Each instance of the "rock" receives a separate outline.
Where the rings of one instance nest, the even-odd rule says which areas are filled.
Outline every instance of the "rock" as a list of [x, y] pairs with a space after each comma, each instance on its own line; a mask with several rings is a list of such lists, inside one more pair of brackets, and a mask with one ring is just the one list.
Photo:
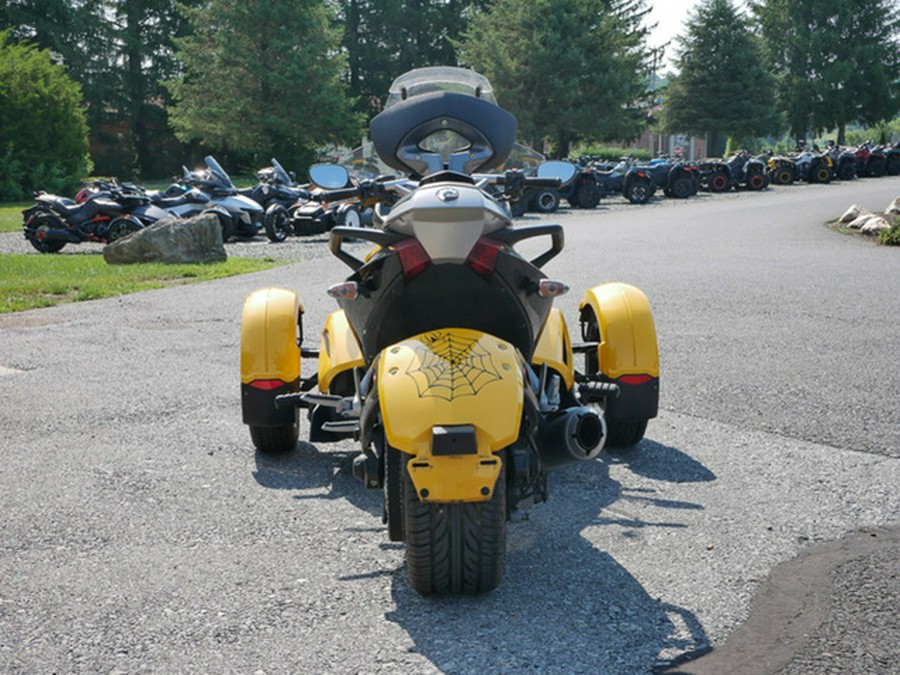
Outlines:
[[178, 263], [199, 263], [223, 261], [228, 258], [223, 244], [221, 227], [215, 215], [207, 214], [189, 218], [168, 218], [107, 245], [103, 250], [104, 260], [109, 264], [125, 264], [149, 262]]
[[847, 222], [847, 227], [854, 229], [862, 229], [869, 220], [873, 218], [878, 217], [874, 214], [870, 213], [863, 213], [855, 219], [848, 223]]
[[883, 230], [890, 229], [891, 225], [884, 217], [876, 216], [869, 219], [861, 229], [861, 233], [869, 235], [878, 235]]
[[870, 212], [855, 204], [854, 204], [839, 218], [839, 222], [844, 224], [849, 223], [866, 214], [870, 214]]
[[900, 197], [898, 197], [885, 209], [884, 214], [887, 216], [900, 216]]

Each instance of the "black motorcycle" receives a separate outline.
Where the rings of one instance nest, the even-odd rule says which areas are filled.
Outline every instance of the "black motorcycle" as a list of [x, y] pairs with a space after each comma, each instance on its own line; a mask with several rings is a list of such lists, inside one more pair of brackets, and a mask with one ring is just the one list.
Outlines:
[[67, 198], [45, 193], [38, 193], [35, 197], [36, 204], [23, 211], [24, 223], [24, 235], [36, 250], [42, 253], [56, 253], [63, 249], [66, 244], [87, 242], [110, 243], [160, 220], [172, 216], [168, 211], [153, 204], [148, 196], [107, 187], [109, 189], [99, 189], [78, 194], [85, 200], [81, 203]]
[[243, 195], [257, 202], [265, 211], [263, 223], [268, 238], [274, 242], [284, 241], [289, 234], [294, 234], [292, 225], [295, 210], [310, 200], [310, 194], [307, 188], [296, 183], [293, 174], [288, 173], [276, 159], [272, 158], [272, 165], [257, 172], [257, 184], [250, 188], [238, 192]]

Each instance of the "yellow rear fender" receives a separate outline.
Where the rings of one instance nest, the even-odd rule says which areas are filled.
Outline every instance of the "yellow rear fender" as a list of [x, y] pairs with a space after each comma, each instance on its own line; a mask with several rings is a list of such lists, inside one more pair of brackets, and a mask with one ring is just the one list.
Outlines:
[[485, 333], [466, 329], [443, 329], [418, 335], [389, 347], [380, 354], [377, 376], [379, 404], [388, 444], [409, 455], [406, 465], [421, 501], [446, 503], [486, 501], [491, 498], [503, 462], [494, 454], [512, 444], [519, 436], [524, 394], [524, 380], [518, 353], [510, 343]]
[[619, 384], [620, 394], [607, 400], [604, 413], [607, 420], [645, 420], [657, 416], [659, 383], [659, 356], [655, 325], [647, 296], [640, 289], [623, 283], [608, 283], [589, 289], [580, 304], [583, 335], [586, 339], [600, 341], [593, 362], [602, 379]]
[[362, 352], [343, 310], [338, 310], [328, 315], [321, 337], [318, 364], [318, 385], [321, 391], [348, 395], [352, 393], [352, 389], [346, 390], [353, 380], [342, 382], [340, 376], [344, 373], [352, 373], [352, 369], [358, 367], [362, 368], [365, 364]]
[[292, 409], [277, 409], [274, 404], [275, 396], [297, 390], [299, 385], [301, 362], [299, 342], [302, 337], [302, 320], [303, 308], [294, 292], [280, 288], [264, 288], [248, 295], [243, 306], [241, 326], [241, 378], [243, 418], [245, 423], [255, 426], [277, 426], [291, 423], [296, 415]]

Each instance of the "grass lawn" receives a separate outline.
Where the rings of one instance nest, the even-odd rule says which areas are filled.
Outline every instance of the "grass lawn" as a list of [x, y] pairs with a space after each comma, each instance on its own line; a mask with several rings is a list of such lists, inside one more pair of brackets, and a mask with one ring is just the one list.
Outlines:
[[0, 232], [21, 232], [23, 225], [22, 210], [32, 205], [35, 202], [20, 202], [18, 203], [4, 203], [0, 204]]
[[222, 263], [173, 265], [159, 264], [109, 265], [98, 255], [53, 256], [30, 254], [1, 254], [0, 259], [0, 314], [72, 302], [102, 298], [143, 290], [198, 281], [203, 281], [268, 269], [283, 263], [269, 259], [231, 258]]

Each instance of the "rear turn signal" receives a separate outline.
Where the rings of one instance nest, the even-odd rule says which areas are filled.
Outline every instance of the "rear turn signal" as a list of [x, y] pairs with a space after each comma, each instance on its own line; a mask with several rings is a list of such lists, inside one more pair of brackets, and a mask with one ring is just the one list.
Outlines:
[[539, 284], [539, 295], [544, 298], [553, 298], [563, 295], [569, 291], [570, 287], [563, 282], [549, 279], [542, 279]]
[[349, 300], [355, 300], [358, 296], [358, 283], [351, 281], [334, 285], [327, 289], [327, 294], [333, 298]]

